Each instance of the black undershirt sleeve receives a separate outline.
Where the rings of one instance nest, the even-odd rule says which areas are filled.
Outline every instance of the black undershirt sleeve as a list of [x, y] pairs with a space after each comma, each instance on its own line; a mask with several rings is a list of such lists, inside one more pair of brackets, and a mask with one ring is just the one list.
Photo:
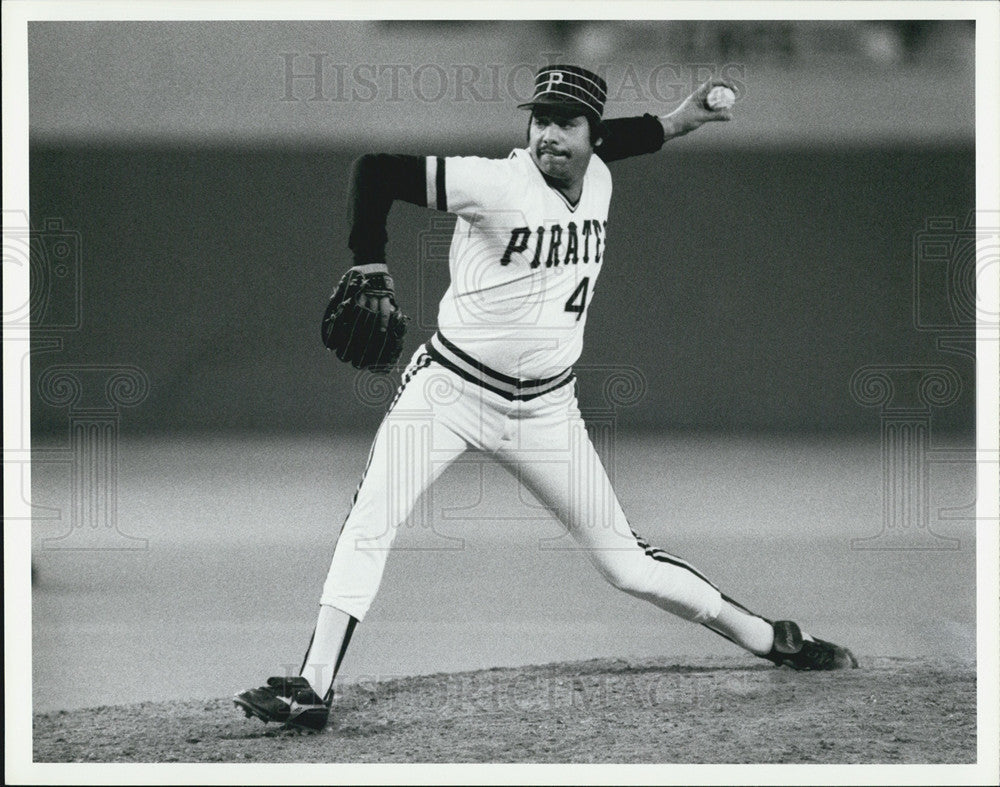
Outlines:
[[421, 156], [388, 154], [366, 154], [355, 161], [351, 175], [348, 210], [350, 226], [349, 247], [353, 253], [355, 265], [385, 262], [385, 248], [387, 241], [386, 221], [393, 201], [397, 199], [425, 207], [427, 198], [425, 157]]
[[594, 151], [605, 163], [633, 156], [659, 151], [664, 142], [664, 132], [660, 120], [655, 116], [647, 113], [640, 117], [633, 117], [605, 120], [603, 124], [605, 130], [601, 144]]

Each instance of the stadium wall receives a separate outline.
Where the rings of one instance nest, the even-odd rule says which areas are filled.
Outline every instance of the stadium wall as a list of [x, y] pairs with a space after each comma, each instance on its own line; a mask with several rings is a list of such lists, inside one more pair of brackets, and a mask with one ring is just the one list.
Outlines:
[[[967, 431], [974, 429], [974, 360], [938, 349], [938, 340], [964, 320], [952, 279], [962, 260], [924, 261], [919, 250], [929, 217], [952, 218], [960, 229], [975, 204], [975, 165], [973, 144], [688, 149], [678, 140], [656, 156], [612, 164], [615, 182], [605, 266], [589, 316], [579, 387], [582, 406], [601, 410], [608, 379], [624, 369], [645, 390], [638, 401], [617, 411], [621, 427], [739, 431], [844, 431], [877, 429], [878, 412], [853, 400], [849, 384], [855, 370], [870, 364], [945, 365], [963, 381], [959, 401], [934, 412], [934, 428]], [[149, 378], [150, 394], [122, 420], [125, 430], [244, 429], [326, 430], [376, 425], [384, 410], [383, 388], [334, 359], [319, 342], [319, 317], [342, 271], [350, 264], [346, 246], [345, 196], [351, 161], [363, 148], [186, 145], [36, 144], [31, 148], [31, 219], [39, 249], [46, 249], [45, 233], [67, 232], [73, 246], [71, 272], [34, 300], [35, 317], [79, 295], [79, 327], [38, 332], [32, 363], [32, 429], [40, 433], [66, 429], [66, 411], [39, 398], [37, 381], [46, 368], [64, 363], [129, 364], [140, 368]], [[398, 204], [390, 216], [389, 256], [402, 307], [414, 317], [407, 353], [432, 333], [437, 300], [447, 284], [446, 247], [452, 219], [434, 212]], [[505, 155], [502, 147], [469, 145], [436, 152]], [[929, 327], [917, 317], [931, 312], [951, 315]], [[59, 336], [62, 349], [46, 349], [43, 339]]]

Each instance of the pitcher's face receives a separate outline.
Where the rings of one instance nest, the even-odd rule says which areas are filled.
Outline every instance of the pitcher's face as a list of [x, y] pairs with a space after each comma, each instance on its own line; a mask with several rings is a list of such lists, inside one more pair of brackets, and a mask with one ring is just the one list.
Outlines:
[[573, 186], [585, 175], [593, 149], [591, 142], [589, 125], [585, 116], [581, 114], [576, 116], [539, 109], [534, 110], [529, 127], [529, 148], [530, 154], [541, 172], [562, 186]]

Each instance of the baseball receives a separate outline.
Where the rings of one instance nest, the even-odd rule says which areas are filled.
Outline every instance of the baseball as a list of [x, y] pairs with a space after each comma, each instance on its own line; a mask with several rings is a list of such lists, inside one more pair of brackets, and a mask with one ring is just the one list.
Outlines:
[[716, 86], [711, 89], [706, 98], [706, 104], [709, 109], [715, 111], [733, 108], [736, 99], [736, 95], [730, 88], [722, 86]]

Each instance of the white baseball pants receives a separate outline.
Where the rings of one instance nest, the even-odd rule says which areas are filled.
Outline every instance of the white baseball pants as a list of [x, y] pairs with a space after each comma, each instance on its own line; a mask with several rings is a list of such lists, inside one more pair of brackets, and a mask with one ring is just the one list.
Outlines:
[[651, 547], [632, 531], [588, 434], [577, 404], [572, 374], [546, 384], [509, 387], [511, 378], [472, 366], [455, 346], [437, 336], [417, 350], [403, 374], [401, 387], [377, 433], [352, 508], [340, 534], [320, 601], [362, 621], [378, 590], [393, 539], [423, 493], [452, 461], [471, 448], [491, 455], [518, 478], [565, 526], [599, 571], [613, 586], [690, 621], [707, 624], [718, 616], [723, 602], [720, 591], [686, 561]]

